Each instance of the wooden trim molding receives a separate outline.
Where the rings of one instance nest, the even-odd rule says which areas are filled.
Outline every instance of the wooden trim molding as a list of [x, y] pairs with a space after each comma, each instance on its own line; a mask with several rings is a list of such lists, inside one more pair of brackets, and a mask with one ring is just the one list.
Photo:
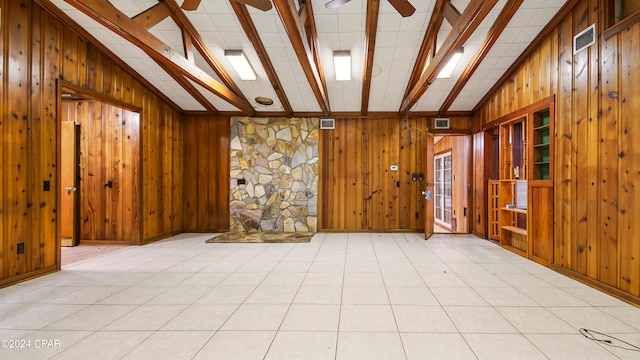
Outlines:
[[640, 297], [638, 297], [614, 287], [596, 280], [587, 276], [555, 264], [551, 264], [550, 268], [555, 271], [570, 278], [578, 281], [584, 284], [602, 291], [618, 299], [636, 306], [640, 308]]
[[640, 22], [640, 11], [638, 11], [633, 14], [613, 25], [606, 29], [603, 34], [605, 40], [607, 40], [613, 36], [627, 29], [636, 23]]

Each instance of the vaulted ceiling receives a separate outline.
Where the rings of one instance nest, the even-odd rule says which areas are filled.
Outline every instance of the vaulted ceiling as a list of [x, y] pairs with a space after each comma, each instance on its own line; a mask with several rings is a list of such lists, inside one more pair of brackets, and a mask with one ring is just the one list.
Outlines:
[[[434, 113], [447, 114], [473, 111], [487, 93], [564, 4], [566, 0], [408, 0], [332, 0], [336, 8], [325, 7], [325, 0], [38, 0], [47, 6], [56, 7], [78, 24], [182, 110], [224, 114], [303, 116], [368, 115], [374, 113]], [[257, 80], [241, 80], [224, 55], [225, 50], [242, 50], [257, 74]], [[352, 61], [352, 80], [339, 81], [334, 78], [333, 51], [350, 50]], [[462, 51], [462, 56], [449, 78], [438, 78], [438, 74], [454, 54]], [[272, 106], [256, 102], [257, 96], [273, 99]], [[393, 7], [402, 4], [403, 16]], [[412, 5], [416, 10], [409, 16]]]

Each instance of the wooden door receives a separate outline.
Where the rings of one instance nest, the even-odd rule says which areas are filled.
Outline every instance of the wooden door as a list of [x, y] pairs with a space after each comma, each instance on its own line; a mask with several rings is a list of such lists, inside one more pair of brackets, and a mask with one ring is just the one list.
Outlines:
[[61, 124], [61, 179], [59, 192], [61, 200], [61, 242], [62, 246], [73, 246], [78, 245], [79, 213], [78, 171], [79, 159], [79, 144], [80, 126], [71, 121], [63, 121]]
[[429, 133], [425, 138], [425, 167], [424, 171], [425, 175], [425, 188], [423, 194], [425, 198], [425, 214], [424, 233], [425, 239], [429, 239], [433, 235], [434, 229], [434, 208], [433, 204], [434, 198], [434, 138]]

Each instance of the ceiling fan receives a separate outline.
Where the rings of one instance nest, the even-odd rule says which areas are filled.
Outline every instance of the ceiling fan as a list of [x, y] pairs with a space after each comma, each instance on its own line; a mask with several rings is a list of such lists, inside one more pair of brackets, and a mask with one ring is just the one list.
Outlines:
[[[270, 0], [235, 0], [241, 3], [254, 7], [263, 11], [269, 11], [272, 7]], [[186, 11], [193, 11], [197, 9], [201, 1], [202, 0], [185, 0], [182, 5], [181, 8]]]
[[[416, 10], [411, 4], [408, 0], [388, 0], [389, 2], [396, 10], [402, 17], [408, 17], [412, 15]], [[325, 8], [332, 9], [337, 8], [347, 3], [352, 0], [332, 0], [324, 4]]]

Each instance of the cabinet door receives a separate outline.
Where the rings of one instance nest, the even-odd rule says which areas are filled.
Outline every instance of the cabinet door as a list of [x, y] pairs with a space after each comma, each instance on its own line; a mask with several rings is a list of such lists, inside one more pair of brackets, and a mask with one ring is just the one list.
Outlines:
[[551, 182], [547, 181], [530, 181], [528, 190], [529, 196], [528, 212], [532, 215], [529, 218], [529, 253], [531, 259], [548, 267], [552, 263], [553, 251], [553, 188]]

